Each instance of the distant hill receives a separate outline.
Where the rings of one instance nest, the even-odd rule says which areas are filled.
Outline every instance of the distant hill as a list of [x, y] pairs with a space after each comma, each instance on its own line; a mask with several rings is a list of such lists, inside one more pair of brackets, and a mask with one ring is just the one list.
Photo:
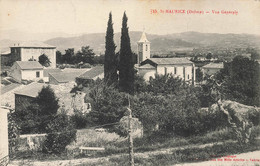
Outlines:
[[[247, 46], [256, 47], [260, 48], [260, 36], [247, 34], [224, 34], [210, 33], [188, 32], [178, 33], [163, 35], [146, 34], [148, 39], [151, 43], [151, 50], [153, 53], [162, 52], [166, 53], [170, 52], [174, 52], [178, 50], [192, 50], [193, 48], [204, 47], [224, 48], [233, 47], [249, 47]], [[90, 34], [85, 34], [72, 37], [64, 34], [64, 37], [57, 37], [46, 40], [44, 42], [51, 45], [57, 46], [57, 50], [64, 52], [65, 49], [71, 48], [75, 48], [76, 51], [80, 49], [82, 45], [83, 46], [89, 45], [93, 49], [96, 54], [104, 53], [105, 49], [105, 33], [94, 33]], [[137, 53], [137, 41], [140, 39], [142, 32], [137, 31], [133, 31], [128, 34], [130, 35], [132, 51]], [[10, 40], [0, 40], [0, 47], [2, 48], [2, 52], [12, 45], [17, 42]], [[121, 33], [115, 33], [114, 38], [115, 42], [117, 46], [117, 52], [120, 47], [120, 39]]]
[[[166, 35], [161, 35], [147, 34], [147, 38], [151, 43], [151, 52], [168, 52], [175, 51], [181, 49], [191, 49], [199, 47], [218, 47], [222, 48], [233, 47], [246, 47], [250, 46], [255, 47], [260, 47], [260, 36], [247, 34], [225, 34], [209, 33], [187, 32], [182, 33], [178, 33]], [[75, 50], [79, 50], [81, 46], [88, 45], [93, 48], [96, 53], [103, 53], [105, 49], [105, 33], [98, 33], [96, 34], [87, 34], [76, 37], [62, 38], [56, 38], [45, 41], [48, 44], [57, 46], [57, 50], [64, 50], [68, 48], [75, 48]], [[131, 41], [131, 46], [133, 51], [136, 52], [137, 48], [137, 41], [140, 39], [142, 32], [133, 31], [129, 33]], [[114, 38], [115, 42], [117, 46], [117, 52], [120, 47], [120, 39], [121, 33], [115, 33]]]

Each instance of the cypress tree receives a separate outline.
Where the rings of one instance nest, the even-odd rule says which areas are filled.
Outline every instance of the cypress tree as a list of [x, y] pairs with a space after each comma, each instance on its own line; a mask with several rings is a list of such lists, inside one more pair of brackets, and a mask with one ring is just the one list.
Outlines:
[[104, 72], [104, 77], [105, 81], [108, 85], [115, 84], [116, 84], [118, 79], [117, 70], [117, 61], [115, 53], [116, 46], [114, 42], [114, 33], [112, 19], [112, 15], [110, 11], [109, 16], [109, 18], [107, 26], [106, 39], [106, 44], [105, 49], [106, 47], [105, 54]]
[[131, 50], [130, 39], [128, 31], [127, 22], [128, 19], [125, 12], [124, 13], [122, 22], [121, 35], [121, 45], [120, 49], [119, 68], [119, 87], [121, 91], [129, 93], [129, 94], [133, 94], [134, 92], [134, 67], [133, 54]]

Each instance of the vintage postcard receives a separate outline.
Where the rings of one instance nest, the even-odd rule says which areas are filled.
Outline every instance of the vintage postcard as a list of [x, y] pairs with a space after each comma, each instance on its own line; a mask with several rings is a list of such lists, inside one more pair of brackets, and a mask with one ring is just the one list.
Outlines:
[[260, 165], [260, 9], [260, 0], [54, 0], [0, 0], [1, 105], [0, 114], [0, 165], [33, 165], [37, 166], [46, 165], [54, 166], [59, 165], [177, 165]]

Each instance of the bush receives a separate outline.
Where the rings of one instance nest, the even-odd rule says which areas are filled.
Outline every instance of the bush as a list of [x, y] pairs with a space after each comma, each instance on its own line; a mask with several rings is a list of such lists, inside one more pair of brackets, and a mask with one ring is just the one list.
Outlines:
[[71, 142], [76, 140], [76, 131], [71, 120], [67, 115], [63, 114], [59, 114], [55, 116], [55, 117], [47, 126], [47, 136], [45, 141], [43, 145], [43, 152], [48, 153], [54, 153], [58, 154], [64, 152], [67, 145], [69, 145]]
[[89, 122], [90, 124], [90, 121], [88, 117], [90, 116], [87, 115], [82, 113], [82, 111], [76, 110], [74, 110], [74, 115], [71, 116], [71, 119], [75, 125], [76, 129], [81, 129], [86, 127]]
[[91, 68], [91, 65], [88, 63], [86, 63], [82, 65], [81, 68]]
[[1, 76], [3, 77], [7, 77], [8, 73], [7, 75], [7, 71], [3, 71], [2, 73], [1, 71]]
[[38, 80], [38, 83], [44, 83], [44, 81], [45, 80], [42, 79]]

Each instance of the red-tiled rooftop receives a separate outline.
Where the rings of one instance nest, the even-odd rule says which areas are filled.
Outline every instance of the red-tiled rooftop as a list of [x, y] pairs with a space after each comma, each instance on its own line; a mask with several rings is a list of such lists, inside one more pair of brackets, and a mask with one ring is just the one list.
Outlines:
[[103, 72], [104, 74], [104, 66], [96, 66], [92, 68], [88, 71], [87, 71], [79, 76], [80, 78], [93, 79], [98, 76], [102, 74]]
[[48, 68], [50, 69], [47, 68], [45, 69], [43, 69], [43, 75], [44, 77], [48, 77], [49, 75], [49, 73], [55, 73], [62, 72], [61, 69], [56, 68], [58, 69]]
[[34, 98], [38, 96], [38, 94], [41, 90], [44, 87], [42, 86], [47, 86], [47, 84], [42, 83], [38, 83], [34, 82], [19, 90], [14, 92], [16, 94], [25, 96], [34, 97]]
[[79, 75], [83, 74], [83, 71], [81, 70], [79, 71], [66, 71], [53, 73], [49, 73], [49, 75], [53, 77], [56, 81], [60, 83], [64, 83], [72, 81], [75, 81], [76, 77], [81, 76]]
[[192, 64], [194, 63], [189, 60], [185, 58], [151, 58], [146, 60], [149, 60], [155, 63], [156, 64], [160, 65], [164, 65], [179, 64]]
[[17, 63], [20, 67], [20, 68], [25, 70], [32, 69], [43, 69], [43, 67], [39, 62], [35, 61], [18, 61], [14, 62]]

